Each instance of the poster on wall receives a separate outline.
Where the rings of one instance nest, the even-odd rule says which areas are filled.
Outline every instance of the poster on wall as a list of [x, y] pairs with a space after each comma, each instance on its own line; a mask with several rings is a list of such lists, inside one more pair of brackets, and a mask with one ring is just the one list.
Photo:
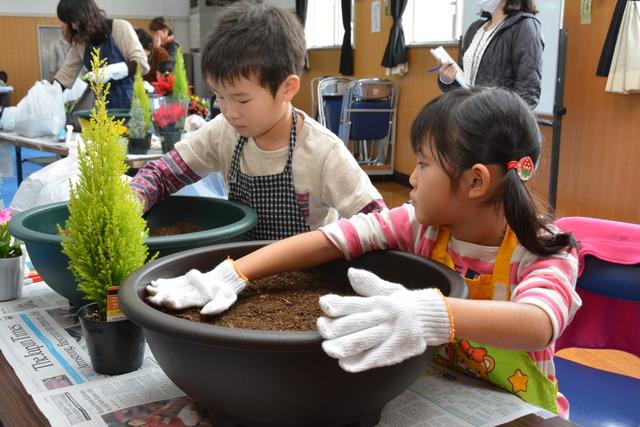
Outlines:
[[57, 71], [62, 65], [69, 47], [68, 43], [64, 39], [62, 35], [61, 26], [57, 25], [38, 25], [37, 29], [38, 33], [38, 45], [40, 68], [40, 79], [50, 80]]

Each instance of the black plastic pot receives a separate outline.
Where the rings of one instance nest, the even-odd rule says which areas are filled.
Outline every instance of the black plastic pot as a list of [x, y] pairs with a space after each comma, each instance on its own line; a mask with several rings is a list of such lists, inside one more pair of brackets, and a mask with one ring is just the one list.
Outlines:
[[94, 371], [100, 374], [109, 375], [117, 375], [135, 371], [142, 365], [145, 349], [143, 332], [141, 327], [127, 319], [112, 322], [92, 320], [84, 317], [88, 314], [96, 312], [96, 303], [91, 303], [80, 308], [77, 313]]
[[[317, 331], [283, 332], [234, 329], [193, 322], [172, 316], [147, 305], [143, 299], [146, 285], [155, 278], [180, 276], [192, 268], [208, 271], [228, 256], [236, 259], [263, 246], [269, 242], [242, 242], [200, 248], [170, 255], [146, 265], [125, 280], [119, 292], [119, 305], [129, 319], [143, 327], [146, 339], [158, 363], [171, 380], [187, 394], [205, 405], [218, 425], [267, 426], [340, 426], [352, 423], [361, 426], [373, 426], [378, 422], [381, 408], [414, 382], [429, 361], [429, 354], [423, 354], [389, 367], [373, 369], [356, 374], [342, 370], [335, 359], [328, 357], [321, 348], [322, 339]], [[386, 279], [401, 283], [410, 288], [433, 286], [440, 288], [444, 294], [464, 298], [467, 294], [466, 285], [457, 273], [438, 263], [410, 254], [393, 251], [372, 252], [350, 262], [341, 259], [311, 270], [323, 275], [328, 280], [339, 279], [344, 283], [348, 266], [354, 266], [372, 271]]]
[[147, 134], [146, 138], [130, 138], [127, 147], [129, 154], [146, 154], [150, 147], [151, 135]]

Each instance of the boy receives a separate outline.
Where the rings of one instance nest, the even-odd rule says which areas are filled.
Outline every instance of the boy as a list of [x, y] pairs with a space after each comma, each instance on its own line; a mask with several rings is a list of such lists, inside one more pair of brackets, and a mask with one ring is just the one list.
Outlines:
[[243, 203], [256, 209], [259, 223], [245, 237], [250, 240], [263, 239], [279, 239], [320, 227], [343, 217], [380, 210], [386, 207], [378, 192], [341, 141], [334, 135], [302, 112], [291, 107], [291, 100], [298, 91], [305, 50], [304, 30], [296, 16], [278, 8], [262, 4], [239, 3], [226, 9], [213, 32], [206, 41], [202, 53], [202, 72], [217, 98], [222, 113], [191, 135], [188, 140], [177, 143], [174, 149], [157, 161], [148, 163], [134, 178], [131, 184], [148, 209], [158, 200], [217, 170], [225, 176], [230, 200]]

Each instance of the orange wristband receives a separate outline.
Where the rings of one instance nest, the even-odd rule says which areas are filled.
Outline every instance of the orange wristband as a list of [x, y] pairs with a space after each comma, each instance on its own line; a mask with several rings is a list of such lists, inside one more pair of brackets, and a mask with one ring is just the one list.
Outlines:
[[449, 342], [453, 342], [455, 339], [455, 327], [454, 318], [448, 303], [446, 299], [442, 293], [439, 289], [436, 289], [438, 292], [442, 297], [447, 311], [450, 323], [450, 331]]
[[249, 278], [242, 273], [237, 266], [235, 259], [234, 261], [229, 255], [227, 259], [227, 260], [231, 262], [234, 269], [236, 273], [240, 278], [248, 283], [250, 282]]

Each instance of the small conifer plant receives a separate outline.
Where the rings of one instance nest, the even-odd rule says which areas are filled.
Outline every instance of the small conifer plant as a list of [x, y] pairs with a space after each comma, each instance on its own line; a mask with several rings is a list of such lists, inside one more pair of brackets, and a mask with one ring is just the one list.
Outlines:
[[176, 56], [176, 59], [174, 71], [174, 83], [173, 87], [172, 98], [176, 101], [180, 101], [189, 100], [189, 85], [186, 73], [182, 49], [178, 48]]
[[148, 95], [144, 87], [144, 82], [141, 73], [141, 69], [138, 65], [135, 76], [134, 83], [132, 101], [131, 105], [131, 109], [133, 109], [133, 105], [136, 99], [140, 103], [146, 126], [146, 131], [150, 131], [151, 127], [151, 119], [150, 100]]
[[130, 139], [145, 139], [148, 133], [143, 110], [140, 101], [134, 97], [132, 104], [129, 115], [131, 116], [127, 124], [128, 131], [128, 135]]
[[78, 284], [78, 290], [85, 294], [85, 299], [96, 302], [100, 318], [105, 319], [108, 287], [120, 285], [127, 276], [144, 264], [148, 257], [148, 249], [144, 241], [149, 232], [142, 215], [142, 205], [122, 176], [127, 168], [125, 161], [125, 148], [118, 143], [120, 122], [107, 114], [107, 96], [109, 84], [100, 83], [100, 69], [106, 65], [106, 61], [100, 61], [98, 49], [94, 49], [91, 63], [93, 72], [98, 76], [97, 82], [91, 82], [91, 89], [96, 97], [95, 107], [91, 112], [90, 125], [83, 128], [82, 132], [85, 148], [78, 147], [80, 178], [75, 186], [70, 183], [69, 216], [65, 224], [67, 238], [62, 243], [63, 251], [70, 259], [69, 266]]

